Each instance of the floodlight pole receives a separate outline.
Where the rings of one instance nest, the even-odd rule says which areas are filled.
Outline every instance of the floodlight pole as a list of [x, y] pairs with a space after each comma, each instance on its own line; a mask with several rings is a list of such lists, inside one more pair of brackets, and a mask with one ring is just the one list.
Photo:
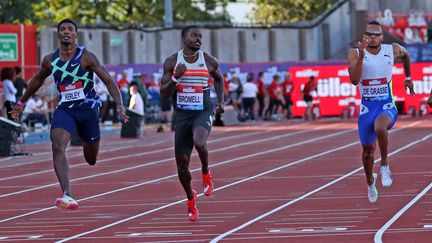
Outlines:
[[164, 24], [166, 28], [170, 28], [173, 27], [173, 15], [172, 4], [172, 0], [164, 0], [164, 13], [165, 17]]

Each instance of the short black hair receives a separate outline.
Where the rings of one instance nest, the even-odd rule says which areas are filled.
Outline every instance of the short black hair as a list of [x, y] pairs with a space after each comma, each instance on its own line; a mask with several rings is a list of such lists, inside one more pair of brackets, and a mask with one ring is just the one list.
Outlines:
[[17, 75], [21, 73], [22, 70], [21, 67], [17, 66], [14, 67], [15, 71], [15, 72]]
[[139, 87], [137, 82], [136, 81], [132, 81], [129, 85], [129, 87], [135, 86]]
[[380, 26], [382, 29], [382, 26], [378, 21], [374, 20], [372, 21], [371, 21], [366, 25], [373, 25]]
[[68, 20], [67, 18], [62, 20], [58, 23], [57, 28], [58, 32], [59, 31], [60, 25], [64, 23], [72, 23], [70, 24], [74, 25], [76, 33], [77, 31], [78, 33], [77, 25], [73, 20], [69, 19]]
[[183, 27], [183, 28], [181, 32], [181, 36], [183, 39], [186, 35], [191, 29], [200, 28], [199, 26], [195, 25], [191, 25], [187, 26]]
[[0, 73], [0, 78], [2, 81], [8, 79], [8, 80], [12, 80], [12, 82], [15, 78], [15, 69], [12, 67], [3, 67]]

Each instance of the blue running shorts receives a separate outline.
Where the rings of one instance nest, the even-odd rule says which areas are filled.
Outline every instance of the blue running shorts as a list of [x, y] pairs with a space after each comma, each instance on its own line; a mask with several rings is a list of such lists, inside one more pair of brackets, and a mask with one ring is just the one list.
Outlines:
[[82, 140], [88, 143], [95, 143], [100, 141], [99, 114], [99, 108], [79, 109], [72, 109], [58, 106], [55, 111], [53, 115], [53, 121], [52, 119], [51, 129], [62, 128], [73, 135], [76, 131]]
[[365, 145], [374, 144], [377, 138], [374, 129], [374, 125], [376, 118], [382, 115], [387, 115], [391, 119], [391, 123], [389, 129], [393, 127], [397, 119], [397, 111], [395, 106], [392, 101], [375, 101], [365, 102], [364, 100], [360, 106], [360, 112], [358, 122], [358, 131], [361, 143]]

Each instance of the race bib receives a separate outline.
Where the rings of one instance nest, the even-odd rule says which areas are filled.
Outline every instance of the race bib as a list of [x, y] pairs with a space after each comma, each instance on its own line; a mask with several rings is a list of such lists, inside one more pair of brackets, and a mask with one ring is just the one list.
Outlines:
[[389, 96], [390, 92], [388, 83], [386, 78], [379, 78], [381, 79], [376, 79], [362, 80], [362, 97], [365, 98], [381, 98], [381, 97], [385, 98]]
[[80, 100], [85, 99], [85, 96], [82, 82], [80, 81], [70, 84], [60, 85], [59, 87], [61, 95], [61, 102], [67, 102]]
[[204, 108], [204, 103], [203, 101], [204, 97], [203, 92], [203, 88], [204, 87], [200, 86], [199, 86], [177, 85], [177, 108], [185, 110], [203, 110]]

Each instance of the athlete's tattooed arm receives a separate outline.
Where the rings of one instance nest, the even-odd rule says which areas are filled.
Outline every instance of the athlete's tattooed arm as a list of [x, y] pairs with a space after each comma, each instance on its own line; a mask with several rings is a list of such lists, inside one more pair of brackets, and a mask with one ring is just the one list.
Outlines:
[[409, 89], [411, 95], [415, 95], [414, 89], [413, 87], [413, 83], [411, 79], [410, 59], [410, 57], [408, 51], [402, 46], [396, 43], [392, 43], [394, 55], [395, 59], [399, 59], [402, 60], [403, 68], [404, 66], [405, 76], [407, 77], [404, 83], [405, 89]]

